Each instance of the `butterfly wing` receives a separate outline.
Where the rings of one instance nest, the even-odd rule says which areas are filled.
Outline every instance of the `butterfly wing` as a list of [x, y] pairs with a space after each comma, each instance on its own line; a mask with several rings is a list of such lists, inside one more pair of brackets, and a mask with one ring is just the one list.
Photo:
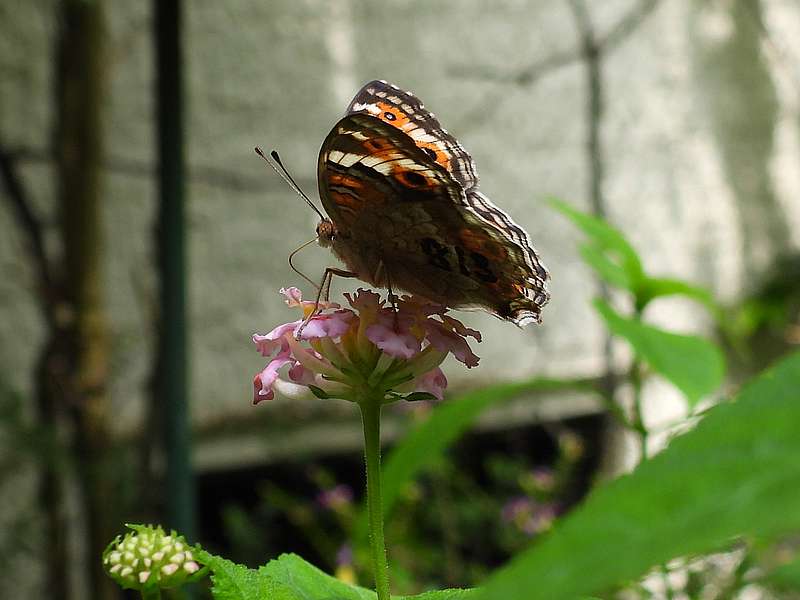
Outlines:
[[324, 142], [320, 151], [318, 165], [318, 180], [320, 196], [325, 209], [340, 232], [349, 232], [363, 217], [379, 210], [390, 210], [396, 203], [407, 204], [418, 203], [428, 205], [432, 202], [464, 204], [464, 191], [452, 179], [446, 170], [433, 161], [402, 132], [367, 114], [355, 113], [344, 117], [336, 124]]
[[362, 112], [354, 112], [340, 120], [325, 140], [319, 154], [318, 175], [320, 196], [324, 207], [338, 231], [332, 249], [346, 265], [362, 279], [375, 285], [391, 285], [453, 307], [479, 307], [520, 325], [540, 320], [540, 312], [548, 297], [545, 284], [547, 273], [531, 248], [526, 233], [475, 189], [467, 191], [446, 167], [431, 157], [414, 138], [386, 121]]
[[478, 187], [478, 177], [476, 167], [472, 158], [458, 140], [447, 132], [435, 117], [413, 93], [405, 91], [383, 80], [375, 80], [363, 86], [348, 106], [346, 114], [365, 113], [375, 117], [408, 135], [419, 148], [432, 160], [447, 170], [453, 178], [466, 192]]

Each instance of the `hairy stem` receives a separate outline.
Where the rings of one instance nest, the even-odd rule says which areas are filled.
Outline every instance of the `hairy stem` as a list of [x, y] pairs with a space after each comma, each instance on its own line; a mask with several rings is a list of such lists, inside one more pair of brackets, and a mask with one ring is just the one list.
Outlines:
[[365, 444], [365, 454], [367, 489], [367, 502], [371, 550], [376, 592], [378, 600], [390, 600], [388, 568], [384, 536], [381, 489], [380, 423], [381, 399], [374, 394], [368, 394], [359, 401], [359, 405], [361, 412]]

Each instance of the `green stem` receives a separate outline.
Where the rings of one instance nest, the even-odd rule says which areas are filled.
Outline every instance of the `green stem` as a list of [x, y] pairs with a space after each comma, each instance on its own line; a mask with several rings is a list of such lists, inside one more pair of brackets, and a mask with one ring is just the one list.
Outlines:
[[649, 432], [646, 427], [643, 420], [641, 363], [637, 358], [632, 365], [630, 375], [630, 379], [633, 389], [633, 426], [639, 437], [641, 453], [640, 462], [647, 460], [648, 456], [647, 444], [649, 436]]
[[[644, 423], [643, 415], [642, 378], [642, 363], [637, 354], [633, 361], [630, 372], [630, 381], [633, 388], [633, 424], [639, 436], [641, 449], [640, 462], [648, 460], [648, 451], [647, 447], [649, 435], [649, 432]], [[638, 322], [642, 322], [642, 316], [646, 303], [641, 303], [637, 301], [634, 318]]]
[[384, 537], [381, 490], [380, 445], [380, 424], [381, 398], [373, 394], [363, 396], [359, 404], [361, 412], [365, 443], [365, 453], [367, 488], [367, 501], [370, 535], [370, 542], [376, 591], [378, 600], [390, 600], [388, 568]]
[[149, 585], [144, 588], [140, 590], [142, 600], [161, 600], [162, 597], [161, 593], [161, 589], [156, 585]]

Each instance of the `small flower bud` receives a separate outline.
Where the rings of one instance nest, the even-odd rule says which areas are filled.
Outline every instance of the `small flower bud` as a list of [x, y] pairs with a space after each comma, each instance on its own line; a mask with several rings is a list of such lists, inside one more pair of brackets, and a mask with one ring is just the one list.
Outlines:
[[126, 534], [122, 539], [118, 536], [107, 548], [103, 556], [103, 564], [106, 571], [123, 588], [140, 590], [146, 587], [155, 586], [162, 588], [176, 587], [188, 581], [192, 575], [200, 571], [201, 567], [194, 559], [190, 547], [183, 538], [174, 532], [167, 536], [161, 527], [143, 526], [129, 526], [132, 531]]
[[183, 569], [189, 573], [193, 573], [200, 569], [199, 565], [196, 562], [192, 561], [188, 561], [183, 564]]

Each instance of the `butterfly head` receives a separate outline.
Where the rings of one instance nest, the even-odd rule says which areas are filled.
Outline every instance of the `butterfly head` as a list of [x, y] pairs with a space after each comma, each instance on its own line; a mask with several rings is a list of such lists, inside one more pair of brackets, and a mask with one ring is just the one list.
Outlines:
[[330, 247], [332, 244], [336, 236], [336, 229], [333, 223], [328, 218], [323, 218], [319, 223], [316, 228], [317, 237], [319, 245], [323, 247]]

